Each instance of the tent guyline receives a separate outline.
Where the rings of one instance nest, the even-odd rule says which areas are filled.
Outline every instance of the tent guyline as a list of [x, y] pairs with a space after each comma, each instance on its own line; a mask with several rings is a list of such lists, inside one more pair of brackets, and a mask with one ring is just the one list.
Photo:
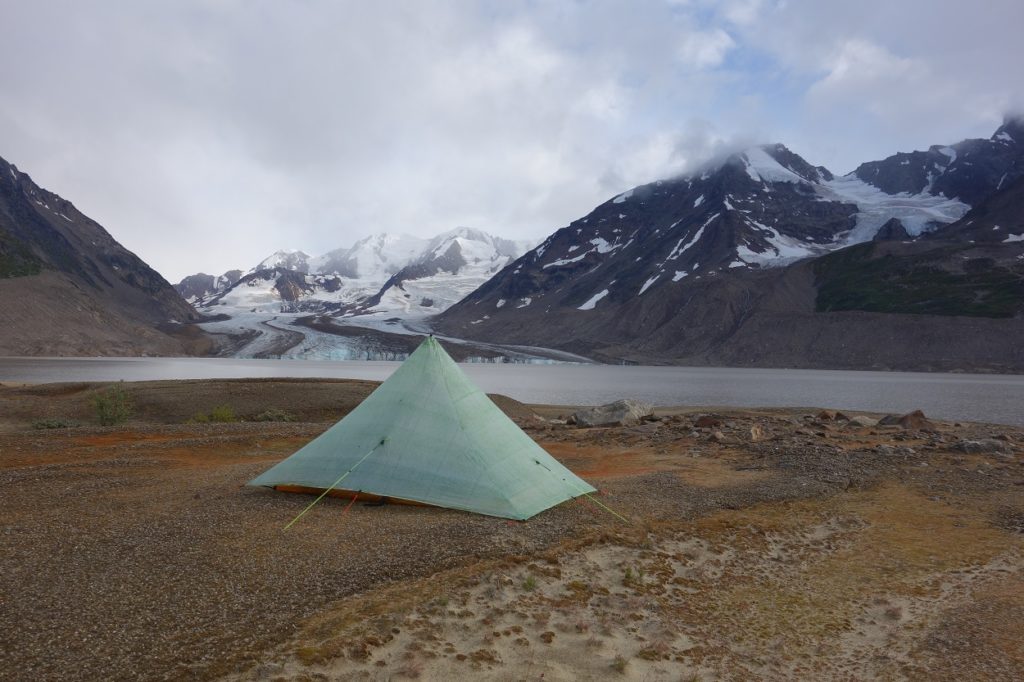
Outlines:
[[[385, 443], [386, 438], [384, 438], [372, 449], [368, 452], [354, 465], [327, 488], [312, 502], [290, 522], [282, 530], [287, 530], [333, 489], [339, 484], [376, 450]], [[352, 500], [355, 501], [355, 495]], [[357, 490], [356, 496], [359, 495]]]
[[[581, 491], [580, 497], [590, 501], [616, 518], [621, 520], [628, 525], [633, 525], [633, 522], [607, 505], [595, 500], [591, 494], [585, 491]], [[534, 459], [534, 463], [538, 464], [554, 474], [555, 472], [550, 469], [540, 462]], [[572, 485], [572, 481], [563, 479], [567, 485]]]
[[[469, 379], [433, 337], [428, 337], [386, 381], [336, 424], [290, 456], [251, 481], [248, 485], [319, 494], [352, 491], [402, 502], [412, 502], [523, 521], [555, 505], [597, 490], [565, 467], [530, 438]], [[386, 448], [379, 447], [386, 438]]]

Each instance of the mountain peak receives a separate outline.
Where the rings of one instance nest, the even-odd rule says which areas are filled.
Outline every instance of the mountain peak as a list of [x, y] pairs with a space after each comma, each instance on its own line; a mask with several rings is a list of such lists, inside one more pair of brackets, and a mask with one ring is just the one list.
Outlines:
[[1008, 114], [1004, 119], [1003, 124], [996, 130], [991, 139], [996, 142], [1013, 143], [1020, 144], [1024, 143], [1024, 114]]

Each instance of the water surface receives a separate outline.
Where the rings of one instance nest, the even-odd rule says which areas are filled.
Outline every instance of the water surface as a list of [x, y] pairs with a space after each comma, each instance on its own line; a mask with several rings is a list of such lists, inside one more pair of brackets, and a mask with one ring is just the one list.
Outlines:
[[[462, 364], [463, 368], [483, 390], [505, 394], [525, 402], [574, 405], [603, 403], [626, 397], [643, 399], [662, 406], [813, 407], [900, 413], [918, 409], [935, 418], [1024, 425], [1024, 375], [996, 375], [738, 368], [706, 368], [582, 365]], [[400, 365], [395, 362], [356, 362], [174, 358], [0, 358], [0, 381], [30, 382], [144, 380], [266, 377], [312, 377], [384, 380]]]

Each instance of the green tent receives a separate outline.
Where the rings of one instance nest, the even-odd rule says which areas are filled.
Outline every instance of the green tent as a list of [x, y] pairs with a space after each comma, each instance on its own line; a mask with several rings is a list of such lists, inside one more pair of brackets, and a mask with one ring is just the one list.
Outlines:
[[429, 336], [395, 372], [345, 418], [295, 453], [252, 481], [248, 485], [306, 491], [344, 491], [469, 511], [494, 516], [522, 520], [570, 499], [596, 490], [559, 463], [513, 423], [482, 391], [475, 387], [435, 339]]

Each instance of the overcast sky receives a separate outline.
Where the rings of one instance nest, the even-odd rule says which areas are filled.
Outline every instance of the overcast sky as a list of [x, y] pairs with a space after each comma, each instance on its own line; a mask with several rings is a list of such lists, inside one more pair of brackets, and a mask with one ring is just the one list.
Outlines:
[[969, 137], [989, 137], [1008, 110], [1020, 111], [1024, 89], [1024, 1], [858, 0], [544, 2], [243, 0], [94, 1], [0, 0], [0, 154], [45, 187], [72, 201], [172, 282], [189, 273], [247, 269], [278, 248], [302, 249], [315, 255], [383, 230], [429, 236], [464, 224], [511, 238], [541, 238], [628, 187], [680, 172], [730, 145], [781, 141], [811, 162], [844, 174], [863, 161]]

